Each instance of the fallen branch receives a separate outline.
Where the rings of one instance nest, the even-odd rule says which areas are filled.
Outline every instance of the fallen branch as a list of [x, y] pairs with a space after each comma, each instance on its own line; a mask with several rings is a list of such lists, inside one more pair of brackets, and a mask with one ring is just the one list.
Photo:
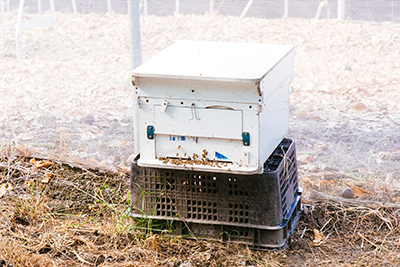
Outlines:
[[400, 203], [388, 203], [375, 201], [371, 200], [351, 199], [344, 198], [327, 194], [322, 193], [317, 191], [312, 191], [310, 195], [309, 199], [312, 200], [319, 202], [332, 202], [340, 204], [344, 206], [353, 207], [362, 207], [375, 208], [373, 209], [380, 208], [393, 208], [400, 209]]

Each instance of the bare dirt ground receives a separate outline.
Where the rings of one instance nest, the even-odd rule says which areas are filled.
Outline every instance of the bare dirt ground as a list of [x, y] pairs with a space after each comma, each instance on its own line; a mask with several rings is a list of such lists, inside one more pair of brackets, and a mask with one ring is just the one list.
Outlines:
[[[178, 15], [166, 17], [148, 16], [142, 19], [143, 61], [179, 39], [290, 44], [296, 45], [295, 76], [291, 91], [291, 116], [289, 137], [295, 140], [298, 151], [300, 183], [305, 188], [304, 201], [307, 205], [296, 235], [288, 249], [282, 252], [253, 252], [240, 245], [221, 244], [210, 241], [193, 241], [148, 233], [142, 236], [132, 228], [123, 214], [127, 204], [127, 186], [125, 173], [117, 176], [90, 168], [126, 172], [133, 149], [132, 131], [131, 92], [129, 88], [129, 53], [127, 16], [113, 13], [80, 15], [57, 13], [61, 45], [55, 46], [53, 29], [37, 28], [24, 31], [21, 40], [23, 58], [18, 62], [15, 57], [14, 31], [6, 30], [6, 45], [0, 52], [0, 143], [2, 147], [0, 183], [3, 189], [13, 188], [0, 198], [1, 213], [0, 234], [0, 266], [108, 265], [191, 266], [264, 266], [396, 266], [400, 252], [398, 216], [400, 184], [400, 112], [399, 108], [400, 60], [399, 27], [349, 23], [334, 20], [278, 19], [272, 20], [221, 16], [215, 13], [206, 15]], [[85, 169], [74, 168], [60, 163], [35, 169], [29, 161], [33, 156], [50, 158], [55, 162], [67, 162]], [[356, 193], [356, 199], [340, 199], [342, 189], [351, 187]], [[7, 15], [5, 22], [10, 24], [17, 19], [15, 13]], [[314, 191], [330, 195], [329, 200]], [[314, 228], [322, 232], [322, 236], [313, 233]], [[29, 13], [25, 19], [36, 17]]]

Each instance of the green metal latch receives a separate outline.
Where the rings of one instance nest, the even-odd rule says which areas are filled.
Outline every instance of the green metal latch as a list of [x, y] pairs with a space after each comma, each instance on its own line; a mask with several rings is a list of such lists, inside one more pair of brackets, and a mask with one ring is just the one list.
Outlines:
[[147, 138], [151, 140], [155, 139], [154, 138], [154, 126], [150, 125], [148, 126], [147, 127]]
[[250, 146], [250, 133], [248, 132], [244, 132], [242, 133], [243, 145], [246, 146]]

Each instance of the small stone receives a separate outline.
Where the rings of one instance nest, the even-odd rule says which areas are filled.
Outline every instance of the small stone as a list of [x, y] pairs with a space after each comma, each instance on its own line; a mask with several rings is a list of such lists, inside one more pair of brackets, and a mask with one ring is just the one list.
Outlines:
[[352, 69], [351, 65], [347, 64], [345, 66], [345, 70], [350, 71], [352, 71]]
[[90, 114], [86, 115], [86, 116], [82, 118], [82, 122], [86, 123], [84, 124], [92, 125], [94, 124], [96, 120], [94, 116], [91, 114]]
[[344, 198], [354, 198], [354, 191], [350, 188], [346, 188], [342, 191], [341, 196]]

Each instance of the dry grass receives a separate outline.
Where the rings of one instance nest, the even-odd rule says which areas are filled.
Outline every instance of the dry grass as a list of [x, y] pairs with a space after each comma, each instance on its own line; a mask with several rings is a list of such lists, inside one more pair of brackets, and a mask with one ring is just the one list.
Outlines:
[[[302, 230], [306, 239], [313, 239], [312, 229], [320, 229], [326, 239], [320, 245], [316, 246], [309, 245], [302, 254], [311, 257], [304, 262], [316, 262], [321, 266], [396, 266], [399, 259], [399, 229], [400, 231], [398, 209], [358, 207], [346, 207], [337, 203], [315, 203], [313, 211], [305, 215], [299, 226], [299, 230]], [[294, 244], [294, 248], [299, 248], [304, 249], [300, 242], [299, 244]]]
[[[128, 180], [126, 175], [122, 174], [103, 173], [98, 171], [81, 169], [61, 164], [56, 164], [45, 168], [35, 169], [28, 159], [16, 159], [9, 164], [5, 161], [1, 162], [2, 179], [1, 183], [10, 182], [14, 189], [2, 197], [0, 204], [1, 214], [0, 229], [0, 256], [7, 264], [14, 266], [75, 266], [79, 264], [87, 265], [116, 266], [179, 266], [186, 262], [197, 266], [249, 264], [255, 265], [274, 261], [270, 255], [250, 251], [241, 245], [225, 244], [210, 240], [195, 241], [162, 234], [158, 235], [150, 231], [144, 232], [135, 227], [135, 221], [124, 215], [128, 205]], [[56, 175], [47, 183], [42, 182], [45, 174], [50, 172]]]
[[[305, 211], [301, 218], [298, 229], [287, 249], [279, 252], [269, 252], [251, 251], [245, 245], [224, 243], [214, 240], [190, 240], [157, 232], [143, 231], [136, 227], [137, 222], [124, 215], [128, 205], [128, 178], [124, 174], [82, 169], [59, 163], [35, 169], [28, 158], [16, 158], [12, 160], [5, 159], [0, 162], [1, 184], [10, 183], [14, 188], [0, 199], [0, 262], [5, 266], [203, 266], [395, 266], [399, 259], [400, 252], [399, 233], [400, 229], [398, 208], [382, 207], [354, 206], [342, 203], [336, 199], [332, 201], [313, 200], [312, 196], [306, 194]], [[318, 229], [324, 237], [323, 241], [315, 245], [313, 229]], [[319, 185], [322, 192], [333, 193], [337, 188], [333, 185], [323, 187]], [[313, 188], [308, 177], [307, 183], [301, 179], [306, 191], [311, 192]], [[53, 178], [46, 183], [46, 173], [54, 174]], [[373, 195], [369, 195], [371, 202], [378, 200]]]

